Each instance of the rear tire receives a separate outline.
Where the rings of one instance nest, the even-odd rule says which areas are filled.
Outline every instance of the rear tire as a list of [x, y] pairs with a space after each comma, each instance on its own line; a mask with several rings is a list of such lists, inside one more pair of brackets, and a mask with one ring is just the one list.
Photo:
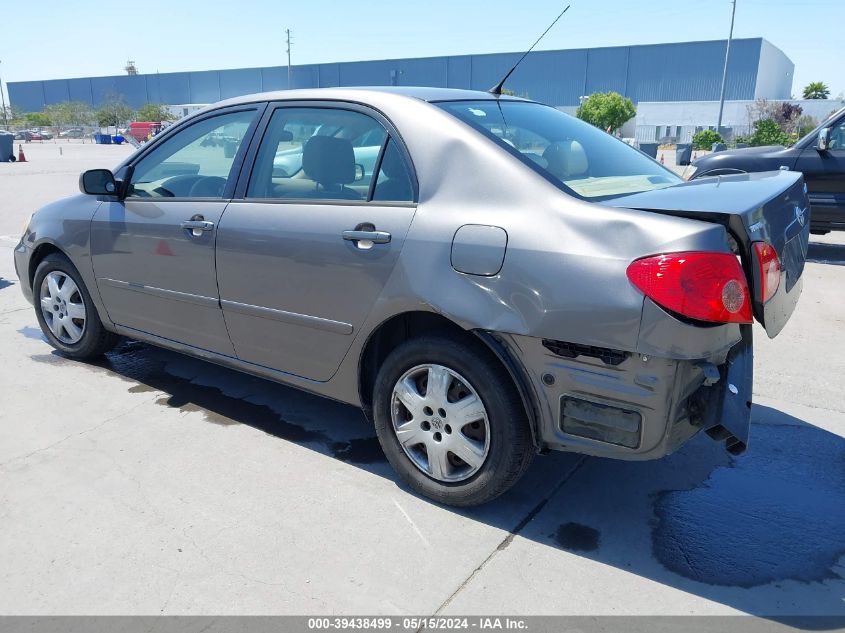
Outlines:
[[379, 441], [390, 464], [415, 491], [440, 503], [457, 506], [473, 506], [491, 501], [513, 486], [527, 469], [535, 453], [524, 406], [509, 375], [488, 350], [473, 341], [446, 334], [431, 334], [405, 342], [392, 351], [379, 370], [374, 389], [374, 420]]
[[101, 355], [113, 348], [119, 341], [119, 336], [105, 329], [90, 295], [77, 270], [66, 256], [52, 252], [39, 263], [33, 279], [33, 297], [36, 315], [42, 331], [51, 345], [68, 357], [79, 360], [87, 360]]

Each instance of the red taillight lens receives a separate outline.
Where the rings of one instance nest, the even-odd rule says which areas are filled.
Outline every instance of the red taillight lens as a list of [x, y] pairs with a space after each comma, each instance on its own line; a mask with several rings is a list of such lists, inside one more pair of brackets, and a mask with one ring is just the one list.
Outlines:
[[779, 286], [781, 271], [781, 264], [777, 254], [773, 246], [765, 242], [754, 242], [753, 244], [760, 282], [760, 300], [763, 304], [770, 299], [776, 292]]
[[627, 277], [638, 289], [660, 306], [689, 318], [702, 321], [752, 323], [752, 312], [750, 296], [744, 273], [736, 256], [727, 253], [709, 252], [681, 252], [648, 257], [631, 262], [627, 270]]

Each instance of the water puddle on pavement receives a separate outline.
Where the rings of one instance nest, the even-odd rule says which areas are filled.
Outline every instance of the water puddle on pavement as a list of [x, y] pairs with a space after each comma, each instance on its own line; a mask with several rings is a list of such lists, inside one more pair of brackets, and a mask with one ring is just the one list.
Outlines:
[[718, 466], [704, 482], [689, 490], [666, 491], [656, 496], [654, 511], [656, 522], [652, 532], [654, 555], [664, 567], [687, 578], [712, 585], [751, 587], [787, 580], [811, 583], [841, 577], [845, 569], [836, 566], [845, 554], [845, 438], [801, 422], [797, 424], [757, 424], [747, 453], [734, 460], [730, 466]]
[[561, 525], [555, 534], [550, 535], [557, 543], [563, 549], [575, 552], [591, 552], [599, 549], [600, 539], [600, 532], [594, 528], [578, 523], [570, 522]]
[[25, 326], [17, 331], [24, 336], [29, 339], [36, 340], [47, 341], [47, 339], [40, 328], [29, 326]]
[[[220, 387], [196, 383], [192, 379], [169, 373], [166, 369], [168, 362], [177, 356], [186, 362], [207, 365], [202, 361], [191, 359], [138, 342], [126, 341], [101, 359], [86, 363], [70, 360], [55, 352], [30, 356], [35, 362], [51, 364], [74, 364], [112, 375], [132, 383], [129, 393], [164, 392], [163, 396], [156, 400], [157, 404], [187, 412], [200, 412], [211, 423], [223, 426], [245, 424], [274, 436], [294, 443], [318, 445], [326, 453], [342, 461], [351, 463], [366, 464], [386, 461], [376, 438], [372, 437], [337, 440], [322, 429], [314, 429], [287, 421], [272, 407], [227, 394]], [[256, 381], [256, 387], [263, 390], [286, 389], [271, 382], [244, 376], [232, 370], [218, 368], [218, 374], [223, 382], [234, 375], [239, 379]], [[40, 331], [33, 328], [24, 328], [18, 332], [29, 338], [43, 338]], [[33, 336], [36, 330], [40, 336]]]

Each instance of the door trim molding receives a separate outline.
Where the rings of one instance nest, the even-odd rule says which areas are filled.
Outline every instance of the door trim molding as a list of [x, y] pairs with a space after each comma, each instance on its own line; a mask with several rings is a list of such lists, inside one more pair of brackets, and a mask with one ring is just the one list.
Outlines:
[[329, 319], [269, 308], [236, 302], [228, 300], [221, 300], [221, 306], [224, 311], [230, 311], [254, 317], [273, 320], [294, 325], [302, 326], [343, 335], [351, 335], [354, 329], [352, 324], [336, 321]]
[[103, 285], [124, 290], [133, 291], [170, 300], [180, 301], [211, 308], [219, 308], [219, 303], [217, 298], [158, 288], [141, 284], [106, 278], [97, 278], [98, 285]]

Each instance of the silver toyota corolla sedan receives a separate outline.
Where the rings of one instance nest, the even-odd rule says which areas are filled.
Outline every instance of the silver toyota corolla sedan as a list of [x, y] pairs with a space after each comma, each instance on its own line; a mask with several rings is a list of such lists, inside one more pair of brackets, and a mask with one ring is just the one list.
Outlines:
[[372, 421], [388, 461], [415, 490], [439, 502], [466, 506], [489, 501], [513, 485], [537, 453], [554, 449], [622, 459], [653, 459], [667, 455], [702, 429], [734, 454], [746, 449], [752, 387], [752, 323], [755, 318], [772, 338], [784, 327], [800, 295], [809, 234], [808, 202], [801, 174], [783, 171], [684, 181], [655, 161], [604, 132], [544, 104], [480, 92], [425, 88], [280, 91], [226, 100], [172, 126], [113, 170], [90, 170], [79, 177], [82, 194], [50, 204], [34, 214], [14, 254], [21, 285], [50, 344], [71, 358], [84, 359], [107, 352], [123, 336], [166, 347], [361, 407]]

